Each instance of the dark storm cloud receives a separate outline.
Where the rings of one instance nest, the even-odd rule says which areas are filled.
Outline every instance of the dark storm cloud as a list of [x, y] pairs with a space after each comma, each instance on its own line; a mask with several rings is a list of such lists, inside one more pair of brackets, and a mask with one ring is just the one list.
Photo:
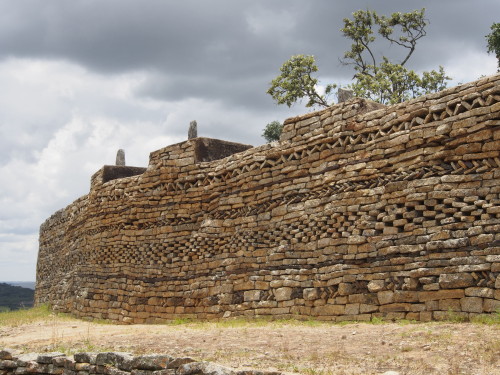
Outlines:
[[233, 61], [233, 56], [242, 58], [255, 56], [256, 40], [249, 40], [250, 33], [246, 19], [245, 7], [238, 2], [217, 0], [209, 2], [191, 1], [145, 1], [139, 3], [135, 1], [76, 1], [66, 3], [57, 1], [31, 2], [30, 6], [11, 1], [2, 14], [0, 30], [0, 50], [4, 57], [10, 55], [32, 57], [62, 58], [75, 61], [92, 69], [109, 73], [148, 68], [171, 71], [177, 73], [200, 71], [207, 73], [216, 73], [222, 68], [228, 68], [227, 63], [237, 63], [242, 61]]
[[[421, 40], [411, 64], [414, 69], [431, 69], [447, 62], [467, 47], [485, 51], [484, 36], [500, 11], [498, 0], [482, 0], [471, 4], [470, 0], [412, 1], [387, 0], [378, 2], [315, 0], [308, 1], [290, 0], [261, 1], [257, 0], [166, 1], [152, 0], [139, 2], [122, 0], [100, 1], [21, 1], [3, 1], [0, 16], [0, 57], [10, 56], [68, 60], [103, 74], [123, 73], [130, 71], [149, 71], [149, 77], [141, 86], [136, 94], [163, 100], [179, 100], [190, 98], [225, 101], [230, 105], [241, 105], [253, 108], [271, 108], [270, 99], [265, 94], [270, 79], [277, 75], [279, 67], [290, 55], [301, 53], [315, 55], [322, 76], [349, 80], [353, 70], [341, 65], [339, 59], [350, 44], [341, 34], [342, 19], [359, 9], [373, 9], [381, 14], [427, 8], [426, 16], [430, 21], [427, 37]], [[397, 51], [394, 45], [389, 51]]]

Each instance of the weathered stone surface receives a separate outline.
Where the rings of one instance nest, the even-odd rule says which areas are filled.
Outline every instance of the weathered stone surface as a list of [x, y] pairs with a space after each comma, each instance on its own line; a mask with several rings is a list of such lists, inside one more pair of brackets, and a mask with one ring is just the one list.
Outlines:
[[464, 297], [465, 293], [463, 289], [453, 289], [449, 290], [441, 290], [437, 291], [419, 292], [418, 294], [420, 302], [433, 301], [445, 299], [451, 299], [460, 298]]
[[281, 288], [277, 288], [274, 293], [276, 301], [282, 301], [289, 300], [291, 296], [293, 289], [289, 287], [283, 287]]
[[385, 282], [382, 280], [373, 280], [369, 282], [367, 286], [369, 291], [373, 293], [375, 293], [383, 290], [385, 286]]
[[75, 362], [79, 363], [83, 363], [96, 364], [97, 353], [85, 352], [81, 352], [79, 353], [75, 353], [73, 356]]
[[188, 140], [190, 139], [197, 138], [197, 122], [194, 120], [190, 122], [188, 133]]
[[34, 353], [28, 353], [26, 354], [22, 354], [18, 356], [16, 362], [17, 366], [22, 367], [26, 367], [28, 366], [30, 362], [36, 362], [38, 358], [38, 355]]
[[124, 166], [126, 165], [125, 156], [125, 152], [123, 149], [119, 149], [117, 152], [115, 165], [118, 166]]
[[471, 274], [467, 273], [457, 273], [455, 274], [444, 274], [440, 275], [439, 280], [439, 284], [441, 288], [447, 289], [462, 288], [469, 287], [474, 285], [475, 281]]
[[394, 292], [392, 291], [382, 291], [376, 294], [380, 305], [390, 304], [391, 303], [394, 301]]
[[167, 368], [170, 369], [176, 369], [182, 365], [190, 363], [195, 362], [195, 360], [189, 357], [180, 357], [178, 358], [174, 358], [168, 363]]
[[179, 375], [194, 375], [198, 374], [209, 375], [236, 375], [236, 372], [230, 368], [218, 365], [208, 362], [193, 362], [186, 364], [182, 365], [178, 368], [177, 373]]
[[465, 294], [466, 296], [477, 297], [490, 298], [494, 298], [494, 289], [488, 288], [474, 287], [470, 287], [472, 288], [466, 288], [465, 290]]
[[[219, 319], [242, 316], [315, 317], [322, 320], [369, 319], [375, 316], [418, 319], [443, 318], [448, 308], [469, 316], [480, 310], [477, 298], [483, 299], [484, 310], [500, 297], [499, 224], [500, 179], [498, 101], [499, 74], [479, 83], [465, 85], [404, 103], [386, 107], [357, 97], [324, 110], [285, 120], [281, 141], [257, 147], [198, 137], [151, 152], [148, 168], [106, 166], [92, 176], [90, 193], [54, 214], [41, 226], [36, 301], [82, 317], [98, 317], [126, 323], [147, 323], [179, 318]], [[132, 365], [124, 358], [114, 371], [124, 371]], [[164, 371], [136, 368], [137, 375], [142, 371]]]
[[11, 360], [20, 353], [19, 352], [19, 351], [15, 349], [5, 348], [0, 350], [0, 360]]
[[490, 313], [493, 312], [500, 312], [500, 301], [498, 300], [485, 298], [483, 304], [483, 308], [484, 312]]
[[461, 308], [462, 311], [467, 312], [472, 312], [479, 313], [483, 312], [483, 299], [478, 297], [465, 297], [460, 300]]
[[132, 362], [134, 358], [131, 354], [127, 353], [115, 352], [104, 352], [102, 353], [98, 353], [95, 360], [95, 364], [102, 366], [110, 365], [115, 366], [119, 369], [129, 371], [132, 367]]
[[338, 99], [338, 103], [346, 102], [354, 97], [354, 94], [353, 90], [339, 88], [337, 93]]
[[[23, 354], [23, 359], [18, 363], [12, 359], [0, 358], [0, 373], [7, 375], [11, 374], [24, 375], [28, 374], [35, 375], [91, 375], [95, 374], [116, 375], [173, 375], [186, 374], [209, 375], [281, 375], [280, 372], [271, 371], [249, 370], [238, 371], [210, 362], [197, 362], [188, 357], [180, 357], [176, 358], [162, 354], [152, 354], [133, 357], [126, 353], [105, 352], [107, 353], [77, 353], [73, 356], [67, 357], [58, 353], [45, 353], [41, 354], [33, 353]], [[5, 357], [13, 358], [13, 350], [3, 348], [0, 352]], [[49, 359], [56, 360], [63, 364], [63, 359], [65, 367], [57, 366], [48, 363]], [[127, 370], [117, 368], [116, 365], [126, 363]], [[89, 364], [90, 361], [98, 361], [99, 365]], [[89, 362], [81, 362], [88, 359]]]
[[[16, 361], [10, 360], [3, 360], [0, 364], [0, 368], [3, 369], [14, 369], [18, 367]], [[23, 366], [18, 366], [21, 367]]]
[[318, 297], [318, 292], [316, 288], [305, 288], [303, 292], [303, 297], [305, 300], [312, 301], [317, 299]]
[[135, 369], [144, 370], [148, 370], [152, 371], [167, 368], [170, 362], [174, 358], [168, 355], [153, 354], [145, 355], [137, 356], [131, 361], [130, 366]]

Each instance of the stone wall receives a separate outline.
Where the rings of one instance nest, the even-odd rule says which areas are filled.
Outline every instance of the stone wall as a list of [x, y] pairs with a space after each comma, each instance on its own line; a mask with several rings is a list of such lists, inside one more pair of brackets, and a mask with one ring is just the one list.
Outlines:
[[50, 303], [55, 310], [69, 312], [82, 317], [104, 318], [127, 323], [155, 322], [179, 317], [207, 319], [238, 316], [311, 317], [322, 320], [366, 320], [376, 317], [428, 320], [447, 318], [451, 311], [465, 319], [481, 313], [491, 313], [500, 308], [500, 74], [397, 105], [386, 107], [360, 98], [286, 121], [280, 142], [253, 148], [225, 145], [220, 153], [209, 150], [220, 141], [197, 138], [150, 153], [149, 167], [141, 174], [104, 182], [102, 170], [93, 175], [90, 193], [54, 214], [41, 226], [36, 291], [36, 303]]
[[235, 370], [209, 362], [199, 362], [187, 357], [174, 357], [167, 355], [156, 354], [133, 356], [127, 353], [104, 352], [100, 353], [77, 353], [71, 356], [67, 356], [62, 353], [57, 352], [36, 354], [36, 353], [20, 354], [10, 349], [2, 349], [0, 353], [0, 375], [102, 375], [237, 375], [281, 375], [279, 372], [251, 370]]

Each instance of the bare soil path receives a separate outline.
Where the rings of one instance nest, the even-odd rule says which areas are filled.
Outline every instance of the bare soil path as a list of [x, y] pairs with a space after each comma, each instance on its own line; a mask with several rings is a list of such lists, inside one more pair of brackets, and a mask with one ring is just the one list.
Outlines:
[[0, 347], [18, 348], [26, 352], [43, 351], [63, 351], [72, 353], [79, 351], [124, 351], [136, 354], [151, 353], [165, 353], [177, 356], [190, 356], [198, 360], [208, 360], [236, 368], [253, 368], [265, 370], [278, 370], [288, 374], [381, 374], [393, 370], [401, 374], [500, 374], [500, 326], [468, 323], [386, 323], [380, 324], [352, 323], [344, 325], [309, 322], [254, 322], [186, 323], [175, 325], [126, 325], [100, 324], [65, 318], [55, 318], [17, 326], [0, 326]]

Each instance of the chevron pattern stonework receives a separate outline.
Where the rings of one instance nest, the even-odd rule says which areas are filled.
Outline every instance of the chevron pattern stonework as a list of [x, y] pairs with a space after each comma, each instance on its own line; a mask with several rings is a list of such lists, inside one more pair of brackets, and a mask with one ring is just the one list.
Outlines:
[[359, 98], [286, 121], [280, 142], [254, 147], [198, 137], [153, 152], [147, 169], [134, 168], [131, 177], [110, 179], [104, 176], [123, 176], [108, 165], [92, 176], [90, 193], [54, 214], [41, 226], [36, 295], [36, 303], [50, 303], [55, 309], [84, 317], [109, 319], [129, 323], [158, 322], [178, 318], [218, 319], [239, 316], [261, 316], [329, 320], [369, 320], [376, 316], [390, 319], [441, 320], [453, 315], [468, 319], [478, 314], [495, 313], [500, 307], [500, 74], [396, 105], [385, 106]]

